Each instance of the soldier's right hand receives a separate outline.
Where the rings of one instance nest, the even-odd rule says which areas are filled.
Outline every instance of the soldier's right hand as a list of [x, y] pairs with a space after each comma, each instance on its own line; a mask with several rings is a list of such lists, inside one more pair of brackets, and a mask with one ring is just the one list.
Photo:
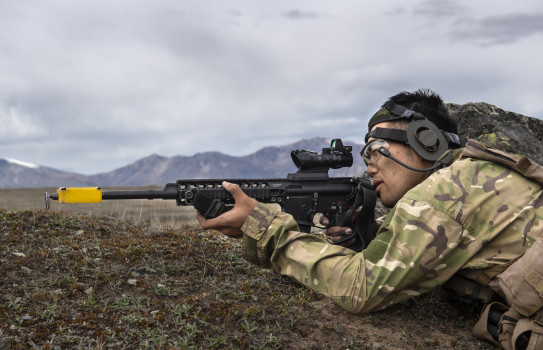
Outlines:
[[348, 247], [352, 245], [356, 242], [356, 236], [342, 243], [338, 243], [342, 238], [343, 236], [347, 236], [352, 234], [352, 230], [350, 227], [330, 226], [330, 220], [325, 215], [321, 214], [319, 218], [319, 223], [327, 228], [325, 232], [328, 237], [328, 241], [334, 244], [338, 244], [344, 247]]

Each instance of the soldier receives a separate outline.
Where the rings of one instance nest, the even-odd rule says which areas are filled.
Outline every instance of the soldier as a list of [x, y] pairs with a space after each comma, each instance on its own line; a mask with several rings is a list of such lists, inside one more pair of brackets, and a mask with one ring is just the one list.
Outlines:
[[[418, 90], [412, 93], [403, 92], [391, 97], [369, 121], [366, 144], [361, 153], [381, 202], [392, 209], [380, 225], [376, 236], [364, 250], [357, 252], [309, 234], [298, 232], [296, 223], [291, 216], [246, 196], [237, 185], [225, 183], [224, 188], [232, 193], [236, 201], [236, 207], [216, 218], [207, 220], [199, 213], [197, 218], [203, 229], [217, 229], [229, 237], [242, 238], [243, 254], [248, 261], [292, 277], [312, 289], [329, 297], [342, 308], [353, 313], [361, 313], [379, 310], [408, 298], [420, 295], [444, 284], [462, 295], [467, 293], [489, 304], [481, 319], [483, 330], [498, 328], [494, 333], [478, 335], [507, 348], [514, 348], [516, 340], [537, 343], [541, 329], [532, 327], [532, 339], [511, 338], [517, 319], [526, 318], [533, 323], [543, 299], [536, 297], [530, 311], [518, 312], [506, 290], [515, 288], [516, 282], [527, 279], [515, 272], [509, 284], [500, 276], [523, 261], [522, 257], [530, 246], [542, 246], [541, 251], [532, 255], [543, 255], [543, 244], [539, 244], [543, 235], [543, 170], [528, 160], [484, 149], [483, 145], [471, 142], [464, 149], [457, 135], [457, 127], [440, 97], [430, 90]], [[327, 230], [331, 242], [337, 242], [342, 235], [350, 233], [350, 228], [330, 226]], [[543, 269], [540, 265], [539, 276], [534, 276], [532, 287], [543, 296]], [[502, 319], [494, 328], [487, 325], [489, 313], [497, 312]], [[490, 304], [497, 295], [504, 303]], [[534, 321], [543, 321], [543, 314]]]

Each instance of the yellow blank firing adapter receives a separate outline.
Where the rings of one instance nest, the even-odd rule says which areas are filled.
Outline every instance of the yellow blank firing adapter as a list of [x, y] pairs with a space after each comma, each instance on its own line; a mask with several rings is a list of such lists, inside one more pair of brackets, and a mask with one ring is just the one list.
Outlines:
[[50, 205], [50, 199], [56, 200], [60, 203], [102, 203], [102, 189], [97, 187], [93, 188], [71, 188], [61, 187], [55, 193], [51, 194], [45, 193], [45, 209], [49, 209]]
[[97, 187], [93, 188], [70, 188], [62, 187], [57, 190], [58, 199], [58, 203], [102, 203], [102, 189]]

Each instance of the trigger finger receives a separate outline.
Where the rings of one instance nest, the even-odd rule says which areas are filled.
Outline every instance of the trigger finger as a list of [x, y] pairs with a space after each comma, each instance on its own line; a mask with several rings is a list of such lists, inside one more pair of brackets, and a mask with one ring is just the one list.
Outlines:
[[329, 220], [326, 216], [321, 214], [319, 218], [319, 222], [321, 225], [328, 226], [330, 224]]
[[339, 227], [335, 226], [337, 227], [330, 227], [327, 231], [326, 229], [326, 234], [330, 236], [339, 237], [345, 235], [350, 235], [352, 232], [351, 228], [345, 227]]

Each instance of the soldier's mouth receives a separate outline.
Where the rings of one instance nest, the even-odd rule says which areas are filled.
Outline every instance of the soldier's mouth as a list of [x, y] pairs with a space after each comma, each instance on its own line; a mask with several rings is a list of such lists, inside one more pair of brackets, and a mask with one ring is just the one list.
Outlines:
[[373, 180], [373, 185], [376, 192], [379, 192], [380, 187], [382, 187], [384, 183], [383, 181], [376, 179]]

